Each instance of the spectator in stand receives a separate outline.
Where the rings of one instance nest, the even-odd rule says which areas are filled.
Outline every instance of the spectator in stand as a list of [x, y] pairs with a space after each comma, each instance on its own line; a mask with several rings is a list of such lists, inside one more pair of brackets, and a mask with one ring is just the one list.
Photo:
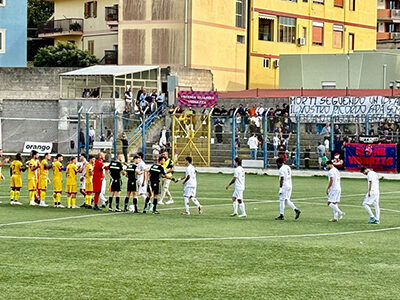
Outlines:
[[280, 118], [282, 115], [282, 110], [281, 110], [279, 105], [276, 105], [276, 107], [274, 111], [274, 115], [276, 118]]
[[289, 116], [289, 111], [290, 113], [289, 109], [289, 105], [285, 103], [284, 105], [283, 103], [283, 107], [282, 112], [283, 114], [287, 113]]
[[338, 124], [335, 124], [334, 129], [334, 134], [337, 135], [341, 135], [342, 134], [342, 130], [340, 128]]
[[125, 108], [122, 115], [123, 125], [123, 127], [124, 131], [128, 131], [130, 126], [130, 110], [128, 106], [125, 106]]
[[112, 130], [106, 127], [105, 128], [105, 137], [106, 141], [110, 141], [112, 139], [113, 135]]
[[146, 96], [147, 94], [145, 89], [143, 89], [141, 95], [140, 93], [139, 100], [137, 100], [141, 102], [146, 99]]
[[237, 153], [240, 149], [240, 131], [238, 127], [236, 127], [235, 130], [235, 145], [236, 151]]
[[275, 132], [274, 138], [273, 136], [273, 141], [274, 157], [275, 159], [278, 158], [278, 148], [280, 144], [280, 139], [277, 132], [276, 134]]
[[156, 99], [158, 106], [159, 107], [164, 106], [165, 104], [165, 95], [162, 91], [158, 91], [160, 92], [158, 93]]
[[285, 145], [281, 144], [278, 148], [278, 158], [282, 158], [284, 161], [285, 163], [287, 160], [287, 153]]
[[152, 155], [153, 161], [159, 160], [158, 159], [160, 154], [161, 148], [157, 141], [155, 141], [152, 146]]
[[166, 126], [163, 126], [162, 131], [161, 129], [159, 140], [159, 144], [162, 148], [166, 148], [167, 145], [169, 141], [169, 133]]
[[322, 159], [325, 155], [326, 148], [325, 147], [321, 142], [318, 142], [317, 152], [318, 156], [318, 162], [320, 171], [322, 168]]
[[221, 119], [217, 118], [214, 126], [215, 128], [215, 133], [217, 141], [217, 143], [223, 143], [223, 138], [222, 133], [224, 124], [223, 123]]
[[227, 113], [227, 115], [228, 115], [231, 120], [232, 118], [233, 117], [236, 110], [236, 107], [232, 104], [230, 107], [230, 108]]
[[324, 140], [325, 152], [327, 155], [328, 156], [330, 149], [330, 141], [329, 137], [325, 137]]
[[289, 125], [286, 125], [283, 130], [282, 133], [282, 137], [284, 140], [286, 145], [290, 144], [289, 143], [289, 140], [291, 136], [291, 134], [290, 130]]
[[[219, 105], [215, 104], [212, 114], [213, 122], [214, 125], [216, 125], [218, 120], [220, 120], [221, 116], [221, 109], [217, 106]], [[221, 120], [222, 124], [224, 123]]]
[[157, 103], [155, 98], [152, 98], [152, 101], [150, 105], [150, 113], [154, 113], [156, 112], [158, 107], [157, 108]]
[[132, 106], [132, 101], [133, 97], [130, 85], [127, 85], [127, 88], [124, 94], [125, 106], [126, 106], [130, 109]]
[[138, 123], [138, 122], [142, 122], [142, 117], [141, 119], [142, 113], [140, 106], [137, 102], [138, 101], [134, 101], [133, 109], [134, 117], [134, 121]]
[[243, 120], [244, 128], [244, 139], [247, 139], [247, 135], [249, 131], [250, 119], [250, 111], [249, 104], [245, 104], [247, 105], [244, 108]]
[[145, 99], [145, 98], [142, 97], [142, 101], [141, 99], [139, 105], [140, 105], [140, 109], [142, 112], [146, 112], [145, 111], [149, 104], [148, 103]]
[[324, 127], [323, 127], [321, 131], [321, 135], [329, 135], [331, 131], [330, 124], [328, 123], [326, 123]]
[[90, 125], [89, 134], [89, 141], [90, 149], [93, 149], [93, 144], [95, 140], [95, 137], [96, 133], [93, 127], [93, 125]]
[[253, 122], [254, 126], [255, 126], [254, 131], [256, 133], [260, 133], [261, 120], [260, 119], [258, 116], [255, 116], [251, 117], [250, 121]]
[[139, 101], [141, 100], [141, 96], [145, 91], [144, 87], [142, 85], [141, 87], [137, 93], [136, 100]]
[[275, 125], [274, 119], [275, 121], [274, 113], [274, 109], [272, 108], [270, 108], [266, 114], [266, 115], [268, 118], [268, 130], [270, 133], [273, 132], [274, 128], [274, 123]]
[[264, 116], [265, 110], [262, 103], [260, 103], [256, 110], [256, 113], [259, 118], [262, 118]]
[[183, 114], [184, 112], [184, 110], [182, 106], [178, 103], [176, 107], [176, 114]]
[[153, 99], [152, 94], [148, 93], [146, 93], [145, 99], [149, 105], [151, 103]]
[[121, 136], [120, 141], [121, 139], [122, 145], [122, 149], [123, 155], [125, 160], [123, 161], [128, 162], [128, 152], [129, 142], [127, 138], [127, 136], [124, 132]]
[[309, 169], [310, 167], [311, 150], [310, 146], [307, 146], [304, 150], [304, 159], [305, 169]]
[[249, 113], [250, 117], [256, 116], [256, 112], [257, 108], [256, 105], [254, 105], [250, 108]]
[[222, 117], [221, 119], [224, 124], [225, 124], [227, 119], [228, 119], [229, 113], [225, 108], [223, 104], [221, 107], [220, 114], [221, 112], [221, 117]]
[[250, 157], [252, 160], [256, 160], [257, 158], [258, 143], [258, 139], [256, 134], [254, 134], [249, 138], [248, 143], [247, 143], [250, 149]]
[[297, 154], [296, 147], [295, 147], [293, 148], [292, 149], [292, 150], [290, 154], [291, 164], [293, 167], [296, 166], [297, 161], [296, 160]]

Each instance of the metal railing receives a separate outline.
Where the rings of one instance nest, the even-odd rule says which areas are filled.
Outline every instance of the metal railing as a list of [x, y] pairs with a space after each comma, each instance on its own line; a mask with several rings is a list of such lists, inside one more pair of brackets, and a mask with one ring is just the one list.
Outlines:
[[83, 19], [79, 18], [65, 18], [67, 19], [53, 20], [48, 22], [40, 25], [39, 28], [39, 34], [55, 34], [76, 33], [82, 33], [83, 31]]

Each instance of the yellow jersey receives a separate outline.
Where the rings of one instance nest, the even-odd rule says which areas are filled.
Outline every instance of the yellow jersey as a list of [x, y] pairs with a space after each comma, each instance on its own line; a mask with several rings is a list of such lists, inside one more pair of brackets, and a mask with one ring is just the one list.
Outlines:
[[47, 178], [48, 176], [48, 171], [47, 167], [48, 161], [45, 159], [43, 159], [40, 164], [40, 177]]
[[22, 166], [23, 166], [22, 162], [18, 160], [14, 160], [11, 164], [10, 167], [12, 171], [12, 175], [21, 175], [22, 171]]
[[28, 178], [31, 179], [36, 179], [37, 169], [33, 169], [32, 171], [32, 168], [36, 168], [37, 166], [37, 161], [35, 159], [31, 159], [28, 163]]
[[67, 165], [66, 174], [67, 177], [66, 182], [67, 186], [70, 185], [75, 185], [77, 184], [76, 179], [77, 181], [77, 176], [78, 168], [76, 164], [71, 163]]
[[86, 167], [85, 177], [86, 181], [92, 181], [93, 176], [93, 172], [94, 168], [91, 164], [88, 164]]
[[62, 171], [63, 167], [61, 162], [59, 161], [55, 161], [53, 165], [53, 181], [56, 180], [61, 180], [62, 176]]
[[173, 178], [172, 177], [172, 173], [167, 173], [168, 169], [173, 168], [174, 166], [174, 165], [171, 159], [168, 159], [164, 162], [163, 167], [164, 169], [166, 174], [165, 177], [169, 179]]

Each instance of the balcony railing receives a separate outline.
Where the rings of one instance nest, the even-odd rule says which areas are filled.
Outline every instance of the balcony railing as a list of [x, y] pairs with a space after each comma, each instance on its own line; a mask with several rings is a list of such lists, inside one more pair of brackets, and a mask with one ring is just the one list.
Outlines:
[[53, 20], [39, 26], [39, 37], [47, 37], [67, 35], [83, 35], [83, 19], [79, 18], [65, 18], [67, 19]]
[[117, 22], [118, 20], [118, 6], [114, 6], [112, 7], [105, 7], [105, 21], [110, 22]]

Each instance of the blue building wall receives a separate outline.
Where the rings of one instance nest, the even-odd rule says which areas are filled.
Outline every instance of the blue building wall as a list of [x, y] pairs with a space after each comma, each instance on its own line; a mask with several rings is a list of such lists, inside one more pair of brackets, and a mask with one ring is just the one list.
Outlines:
[[6, 29], [5, 38], [5, 45], [6, 49], [5, 53], [0, 53], [0, 67], [26, 67], [27, 61], [27, 0], [6, 0], [5, 6], [0, 6], [0, 29]]

